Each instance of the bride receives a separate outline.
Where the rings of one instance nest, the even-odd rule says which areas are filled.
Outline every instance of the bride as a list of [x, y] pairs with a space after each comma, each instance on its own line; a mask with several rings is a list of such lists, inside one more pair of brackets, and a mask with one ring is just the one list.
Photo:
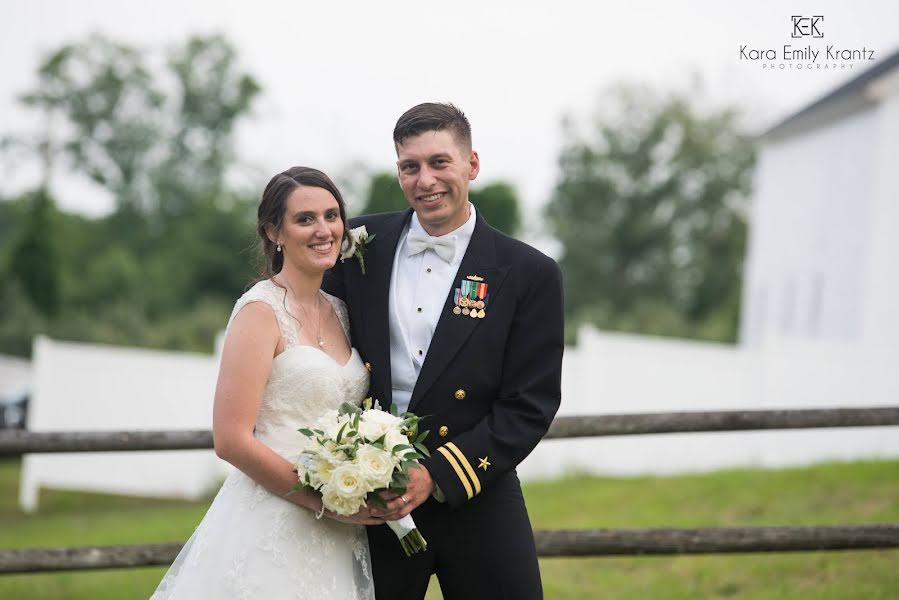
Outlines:
[[228, 476], [204, 518], [163, 579], [151, 600], [214, 599], [374, 599], [364, 525], [384, 523], [365, 508], [348, 518], [323, 510], [320, 497], [302, 492], [284, 495], [297, 481], [293, 463], [305, 439], [297, 430], [313, 423], [324, 412], [348, 401], [359, 404], [368, 388], [368, 373], [357, 351], [350, 347], [346, 308], [341, 301], [319, 290], [324, 272], [335, 264], [346, 232], [345, 206], [338, 189], [325, 174], [312, 168], [296, 167], [274, 176], [265, 189], [258, 211], [258, 231], [265, 260], [265, 276], [236, 302], [227, 330], [214, 402], [213, 429], [216, 454], [238, 468]]

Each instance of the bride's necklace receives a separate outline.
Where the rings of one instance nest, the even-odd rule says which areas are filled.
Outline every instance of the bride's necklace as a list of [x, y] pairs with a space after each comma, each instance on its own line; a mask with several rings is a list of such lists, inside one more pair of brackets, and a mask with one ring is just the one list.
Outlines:
[[[317, 316], [316, 333], [315, 335], [319, 348], [324, 348], [324, 341], [321, 330], [321, 314], [319, 306], [319, 300], [320, 294], [316, 294], [315, 309]], [[302, 303], [297, 302], [306, 317], [307, 321], [311, 323], [311, 321], [305, 308]]]
[[[325, 342], [322, 332], [321, 323], [320, 298], [320, 290], [316, 295], [314, 309], [317, 315], [316, 329], [314, 335], [319, 348], [324, 348]], [[311, 324], [312, 320], [310, 319], [307, 311], [303, 304], [297, 300], [297, 297], [290, 283], [287, 279], [284, 279], [284, 283], [286, 283], [292, 294], [296, 303], [302, 310], [307, 322]], [[301, 327], [306, 327], [301, 323], [300, 323]]]

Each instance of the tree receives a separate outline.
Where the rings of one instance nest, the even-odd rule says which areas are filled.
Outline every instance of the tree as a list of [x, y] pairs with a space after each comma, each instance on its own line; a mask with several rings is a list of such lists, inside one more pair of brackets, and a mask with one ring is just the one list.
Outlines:
[[[47, 139], [47, 146], [58, 147], [76, 172], [83, 173], [113, 194], [120, 215], [138, 215], [164, 221], [187, 213], [198, 203], [211, 203], [221, 196], [228, 168], [234, 163], [233, 132], [237, 121], [247, 114], [260, 88], [254, 78], [237, 68], [235, 48], [222, 36], [193, 37], [170, 53], [167, 69], [175, 85], [160, 83], [160, 74], [150, 70], [138, 49], [95, 34], [81, 43], [68, 44], [53, 53], [40, 66], [37, 87], [21, 97], [24, 103], [43, 112], [47, 123], [63, 121], [62, 140]], [[135, 226], [134, 218], [119, 224], [124, 227]], [[165, 94], [160, 90], [174, 88], [174, 93]]]
[[[0, 352], [30, 353], [32, 335], [39, 332], [63, 339], [211, 351], [216, 331], [226, 324], [230, 308], [253, 276], [255, 206], [258, 189], [249, 195], [228, 185], [227, 174], [237, 161], [233, 136], [237, 123], [248, 114], [259, 87], [254, 78], [240, 70], [234, 49], [222, 36], [194, 37], [172, 49], [166, 62], [147, 59], [137, 49], [97, 35], [54, 51], [40, 65], [36, 86], [20, 99], [44, 118], [43, 132], [0, 137], [0, 148], [43, 160], [43, 175], [33, 200], [10, 203], [0, 213], [0, 298], [13, 304], [0, 307], [5, 323], [0, 329]], [[50, 196], [52, 169], [61, 163], [112, 193], [117, 207], [111, 215], [96, 220], [54, 210]]]
[[513, 187], [505, 182], [495, 182], [478, 189], [471, 189], [469, 195], [470, 200], [489, 224], [510, 236], [514, 236], [518, 233], [521, 223], [521, 216], [517, 196]]
[[18, 242], [13, 247], [10, 262], [10, 272], [13, 278], [18, 281], [33, 305], [43, 314], [49, 316], [56, 315], [60, 307], [60, 279], [58, 250], [56, 245], [57, 233], [54, 216], [54, 203], [46, 188], [41, 187], [32, 196], [29, 207]]
[[170, 54], [169, 67], [177, 82], [177, 93], [169, 103], [173, 105], [172, 118], [167, 127], [172, 133], [165, 157], [153, 170], [153, 179], [158, 196], [160, 213], [169, 219], [188, 214], [198, 204], [213, 204], [225, 196], [225, 175], [236, 158], [233, 145], [233, 134], [237, 121], [247, 114], [260, 88], [254, 78], [240, 71], [236, 64], [236, 51], [224, 37], [217, 35], [204, 38], [193, 37]]
[[546, 212], [553, 231], [565, 249], [560, 263], [566, 280], [566, 312], [573, 328], [585, 320], [604, 328], [646, 333], [726, 340], [735, 340], [746, 229], [745, 210], [755, 153], [751, 138], [740, 130], [738, 111], [730, 109], [702, 113], [686, 94], [660, 97], [645, 89], [623, 87], [611, 92], [612, 115], [602, 113], [584, 133], [576, 131], [573, 118], [567, 119], [558, 181]]
[[374, 174], [371, 178], [365, 204], [360, 214], [373, 214], [403, 210], [409, 207], [401, 188], [396, 173], [382, 172]]
[[[58, 145], [75, 170], [82, 173], [114, 194], [120, 212], [137, 213], [150, 206], [152, 189], [148, 179], [154, 159], [153, 151], [164, 138], [160, 118], [164, 99], [137, 49], [94, 35], [82, 43], [68, 44], [51, 53], [39, 68], [37, 88], [21, 97], [24, 105], [43, 111], [47, 129], [45, 145], [53, 150]], [[62, 140], [54, 140], [50, 125], [62, 119]]]

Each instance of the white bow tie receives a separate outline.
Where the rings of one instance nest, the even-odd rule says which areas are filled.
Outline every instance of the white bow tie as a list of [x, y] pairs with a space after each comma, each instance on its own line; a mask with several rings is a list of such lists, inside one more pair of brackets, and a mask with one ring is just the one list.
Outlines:
[[441, 259], [448, 263], [452, 263], [455, 255], [456, 245], [456, 236], [433, 237], [416, 230], [410, 230], [407, 237], [408, 257], [424, 251], [429, 248], [434, 250]]

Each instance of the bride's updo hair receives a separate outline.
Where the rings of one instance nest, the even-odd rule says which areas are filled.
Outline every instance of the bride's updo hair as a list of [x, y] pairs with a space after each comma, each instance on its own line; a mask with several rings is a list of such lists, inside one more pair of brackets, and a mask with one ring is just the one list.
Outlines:
[[268, 238], [266, 230], [270, 224], [277, 230], [280, 230], [286, 210], [287, 199], [298, 186], [318, 187], [330, 192], [337, 201], [341, 220], [344, 227], [344, 235], [340, 241], [341, 249], [348, 238], [348, 231], [345, 202], [335, 184], [325, 173], [313, 168], [297, 166], [289, 169], [274, 176], [264, 190], [257, 214], [257, 233], [260, 239], [260, 250], [263, 258], [262, 277], [269, 278], [281, 271], [283, 264], [283, 253], [276, 250], [276, 244]]

